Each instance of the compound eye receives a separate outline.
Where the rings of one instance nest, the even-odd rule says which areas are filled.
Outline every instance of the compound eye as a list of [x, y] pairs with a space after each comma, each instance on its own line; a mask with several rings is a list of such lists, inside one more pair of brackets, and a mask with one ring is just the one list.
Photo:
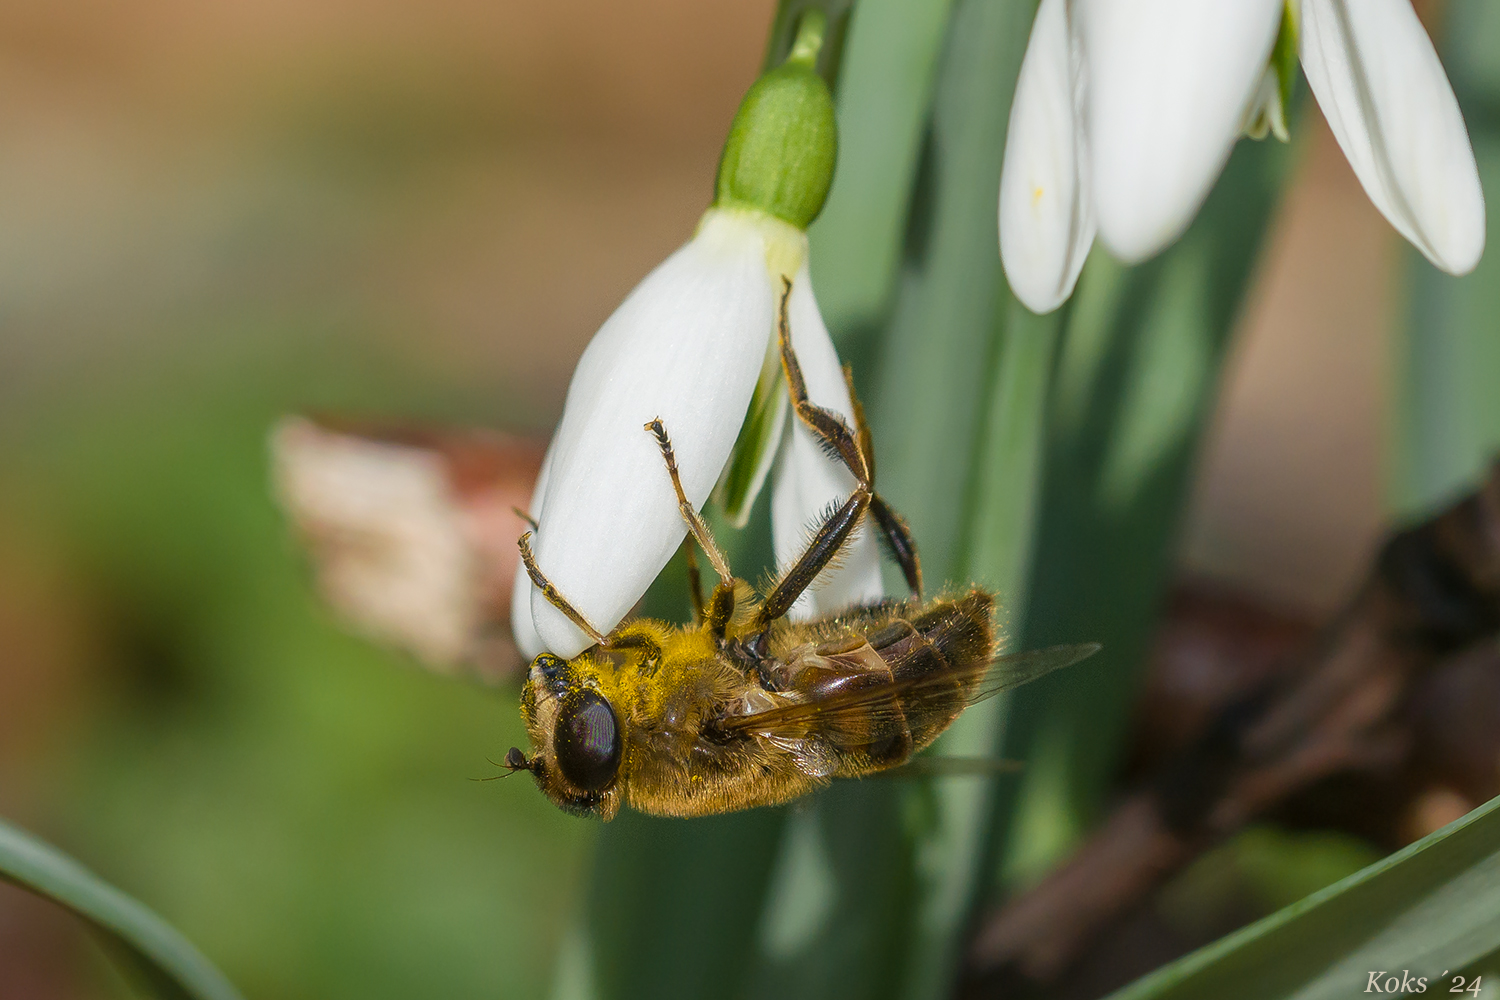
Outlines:
[[608, 702], [593, 691], [584, 691], [582, 695], [564, 706], [558, 717], [554, 734], [554, 753], [557, 765], [566, 779], [580, 791], [593, 792], [602, 790], [614, 780], [618, 768], [621, 751], [616, 717]]

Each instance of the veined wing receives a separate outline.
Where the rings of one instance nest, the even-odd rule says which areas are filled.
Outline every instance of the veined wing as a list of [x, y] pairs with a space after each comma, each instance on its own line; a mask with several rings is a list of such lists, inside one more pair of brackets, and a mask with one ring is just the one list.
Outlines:
[[1094, 655], [1103, 647], [1096, 642], [1053, 646], [1003, 655], [991, 661], [979, 685], [965, 703], [973, 704], [1010, 689], [1021, 686], [1052, 672], [1075, 664]]
[[906, 724], [901, 704], [928, 696], [939, 699], [963, 692], [953, 705], [956, 711], [1090, 657], [1101, 648], [1096, 642], [1051, 647], [1006, 655], [966, 668], [932, 671], [917, 677], [865, 688], [724, 720], [719, 726], [728, 734], [755, 734], [777, 738], [797, 739], [816, 733], [837, 742], [841, 734], [849, 733], [853, 739], [863, 741], [893, 725]]
[[922, 753], [912, 757], [899, 766], [871, 773], [865, 777], [895, 779], [939, 777], [984, 777], [1017, 773], [1025, 768], [1021, 761], [992, 757], [946, 756], [939, 754]]

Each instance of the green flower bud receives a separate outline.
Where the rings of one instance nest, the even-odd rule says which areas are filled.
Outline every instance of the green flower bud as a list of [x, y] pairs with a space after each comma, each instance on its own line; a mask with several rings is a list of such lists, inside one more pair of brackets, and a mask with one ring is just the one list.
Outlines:
[[715, 206], [755, 208], [805, 230], [822, 210], [832, 179], [837, 149], [837, 133], [832, 95], [814, 68], [827, 23], [823, 13], [813, 8], [804, 14], [791, 54], [781, 65], [763, 75], [748, 91], [734, 119], [722, 154], [717, 175]]

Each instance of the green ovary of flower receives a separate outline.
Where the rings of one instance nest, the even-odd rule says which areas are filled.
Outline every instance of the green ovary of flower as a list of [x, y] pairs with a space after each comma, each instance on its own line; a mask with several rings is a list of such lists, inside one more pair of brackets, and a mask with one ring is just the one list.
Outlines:
[[717, 175], [715, 206], [755, 208], [805, 230], [821, 211], [832, 180], [837, 150], [837, 135], [832, 95], [815, 68], [826, 24], [821, 12], [815, 10], [805, 13], [791, 53], [784, 63], [763, 75], [748, 91], [735, 117], [722, 154]]

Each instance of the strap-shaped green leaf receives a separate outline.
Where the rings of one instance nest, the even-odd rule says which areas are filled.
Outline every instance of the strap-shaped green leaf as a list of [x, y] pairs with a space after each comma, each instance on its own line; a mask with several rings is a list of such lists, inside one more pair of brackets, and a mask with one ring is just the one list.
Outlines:
[[14, 826], [0, 820], [0, 878], [63, 905], [89, 921], [117, 948], [109, 949], [167, 1000], [242, 1000], [240, 993], [187, 939], [141, 903], [105, 882], [67, 855]]
[[1499, 797], [1452, 824], [1325, 889], [1149, 975], [1111, 996], [1110, 1000], [1251, 1000], [1275, 1000], [1286, 997], [1308, 1000], [1351, 996], [1365, 991], [1370, 973], [1427, 978], [1431, 989], [1444, 971], [1456, 972], [1500, 947], [1500, 801]]

